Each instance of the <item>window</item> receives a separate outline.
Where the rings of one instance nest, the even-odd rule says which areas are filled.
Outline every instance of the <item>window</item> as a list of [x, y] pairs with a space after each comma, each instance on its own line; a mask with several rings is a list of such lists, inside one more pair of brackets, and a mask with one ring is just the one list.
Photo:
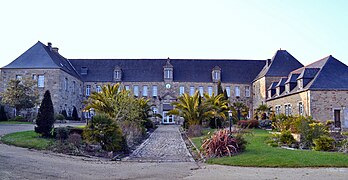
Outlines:
[[20, 75], [16, 75], [16, 80], [22, 80], [22, 76]]
[[120, 76], [121, 72], [118, 70], [117, 70], [113, 73], [115, 73], [115, 79], [117, 80], [121, 78], [121, 74]]
[[208, 95], [211, 96], [212, 96], [212, 90], [213, 92], [212, 86], [208, 86]]
[[303, 107], [303, 103], [301, 102], [300, 101], [298, 105], [299, 109], [299, 115], [303, 115], [304, 108]]
[[179, 96], [180, 95], [184, 94], [184, 86], [180, 86], [179, 92]]
[[230, 92], [230, 86], [228, 86], [224, 89], [226, 90], [227, 97], [230, 97], [231, 93], [230, 95], [231, 90]]
[[34, 73], [32, 76], [32, 80], [36, 80], [37, 78], [37, 77]]
[[96, 92], [98, 93], [102, 91], [102, 89], [100, 85], [97, 85], [96, 88]]
[[68, 91], [68, 80], [69, 79], [65, 78], [64, 85], [64, 90], [67, 91]]
[[219, 76], [217, 71], [214, 71], [214, 78], [215, 80], [219, 80]]
[[281, 113], [281, 106], [277, 105], [279, 106], [275, 106], [275, 111], [276, 115], [282, 114]]
[[195, 92], [195, 90], [194, 86], [190, 86], [190, 96], [193, 96]]
[[285, 109], [285, 114], [286, 116], [290, 116], [292, 113], [292, 111], [291, 104], [286, 104], [284, 105]]
[[90, 93], [91, 87], [92, 86], [88, 85], [86, 87], [86, 96], [90, 96]]
[[204, 90], [203, 86], [199, 86], [199, 90], [200, 96], [202, 96], [203, 98]]
[[152, 91], [152, 93], [153, 97], [157, 97], [158, 92], [157, 91], [157, 86], [153, 86]]
[[139, 95], [139, 89], [138, 85], [135, 85], [133, 88], [133, 90], [134, 96], [138, 97]]
[[38, 75], [38, 87], [44, 87], [44, 75]]
[[236, 97], [240, 97], [240, 88], [241, 87], [237, 86], [235, 88], [235, 93]]
[[172, 70], [170, 69], [165, 69], [165, 79], [171, 79], [172, 77]]
[[75, 93], [76, 86], [75, 88], [76, 85], [76, 82], [74, 81], [73, 80], [72, 92]]
[[129, 91], [130, 90], [130, 86], [128, 85], [126, 85], [125, 88], [125, 90]]
[[149, 96], [148, 95], [148, 86], [143, 86], [142, 96], [145, 97]]
[[250, 97], [250, 86], [245, 86], [245, 95], [246, 97]]

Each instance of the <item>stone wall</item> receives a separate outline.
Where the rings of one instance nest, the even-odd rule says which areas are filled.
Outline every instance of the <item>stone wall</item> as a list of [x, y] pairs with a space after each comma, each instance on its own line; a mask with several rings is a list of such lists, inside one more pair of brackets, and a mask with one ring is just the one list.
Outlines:
[[[16, 75], [21, 75], [23, 79], [36, 77], [36, 80], [38, 75], [44, 75], [44, 87], [40, 88], [38, 87], [39, 94], [40, 98], [39, 102], [41, 103], [41, 101], [46, 90], [49, 90], [51, 94], [52, 100], [54, 107], [54, 111], [57, 115], [61, 110], [66, 109], [67, 112], [72, 112], [73, 105], [76, 107], [80, 116], [80, 112], [82, 105], [82, 91], [83, 85], [82, 81], [59, 69], [2, 69], [1, 74], [2, 79], [2, 83], [0, 87], [0, 92], [4, 92], [6, 88], [9, 81], [16, 78]], [[65, 79], [66, 77], [68, 81], [68, 87], [65, 91], [64, 87]], [[75, 88], [73, 87], [74, 83], [75, 81]]]

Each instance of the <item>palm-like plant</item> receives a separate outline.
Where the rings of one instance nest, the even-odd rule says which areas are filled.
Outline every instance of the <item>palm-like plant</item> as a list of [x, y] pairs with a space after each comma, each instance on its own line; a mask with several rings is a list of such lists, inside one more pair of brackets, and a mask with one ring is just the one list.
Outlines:
[[241, 116], [245, 117], [248, 113], [249, 109], [244, 103], [240, 102], [235, 102], [232, 104], [232, 108], [233, 114], [235, 119], [238, 119], [238, 121], [240, 120]]
[[261, 104], [261, 106], [260, 104], [256, 110], [256, 114], [257, 112], [258, 117], [261, 116], [261, 119], [266, 119], [267, 117], [267, 113], [268, 115], [271, 111], [272, 113], [271, 108], [272, 107], [270, 107], [265, 104]]
[[228, 103], [225, 99], [224, 101], [224, 96], [223, 94], [219, 94], [215, 96], [213, 92], [212, 96], [210, 96], [206, 94], [204, 94], [205, 100], [205, 104], [206, 110], [207, 110], [205, 114], [212, 118], [214, 118], [215, 122], [215, 127], [217, 127], [217, 119], [219, 118], [225, 120], [226, 120], [226, 114], [229, 109], [228, 107]]

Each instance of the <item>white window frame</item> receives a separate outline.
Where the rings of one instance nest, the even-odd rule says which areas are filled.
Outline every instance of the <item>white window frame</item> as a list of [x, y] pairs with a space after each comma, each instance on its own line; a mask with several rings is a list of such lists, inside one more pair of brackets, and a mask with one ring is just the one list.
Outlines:
[[143, 97], [147, 97], [148, 95], [148, 86], [146, 85], [143, 86], [142, 95]]
[[100, 93], [102, 89], [100, 85], [96, 85], [96, 92], [99, 93]]
[[195, 87], [194, 86], [190, 86], [190, 96], [193, 96], [195, 92]]
[[203, 86], [199, 86], [199, 92], [200, 96], [202, 96], [203, 98], [204, 92], [204, 87]]
[[304, 109], [303, 102], [299, 102], [298, 104], [299, 110], [298, 108], [299, 112], [299, 115], [303, 115], [304, 113]]
[[120, 77], [121, 71], [119, 70], [115, 70], [115, 79], [118, 80], [119, 80], [121, 76]]
[[39, 88], [43, 88], [44, 86], [44, 79], [45, 79], [44, 75], [38, 75], [38, 86]]
[[226, 89], [226, 93], [228, 98], [231, 97], [231, 90], [230, 86], [226, 86], [225, 91]]
[[129, 91], [130, 90], [130, 86], [128, 85], [126, 85], [125, 88], [126, 91]]
[[134, 96], [138, 97], [139, 95], [139, 86], [138, 85], [134, 85], [133, 88], [133, 92]]
[[68, 78], [65, 78], [64, 81], [64, 90], [67, 91], [68, 91]]
[[185, 87], [184, 86], [180, 86], [179, 93], [179, 95], [183, 95], [185, 92]]
[[236, 97], [240, 97], [240, 87], [239, 86], [235, 86], [235, 95]]
[[245, 97], [250, 97], [250, 86], [245, 86]]
[[86, 96], [90, 96], [91, 86], [92, 85], [86, 85], [86, 90], [85, 94], [86, 92]]
[[77, 82], [73, 81], [72, 92], [75, 93], [76, 87], [76, 83]]
[[276, 115], [282, 114], [281, 113], [281, 106], [280, 105], [276, 105], [275, 107], [275, 111]]
[[217, 71], [214, 71], [214, 78], [215, 80], [219, 80], [219, 75]]
[[212, 96], [213, 92], [213, 87], [212, 86], [208, 86], [208, 95], [211, 96]]
[[21, 81], [22, 79], [22, 75], [16, 75], [16, 80], [17, 80]]
[[156, 85], [152, 86], [152, 95], [153, 97], [157, 97], [158, 95], [158, 89]]

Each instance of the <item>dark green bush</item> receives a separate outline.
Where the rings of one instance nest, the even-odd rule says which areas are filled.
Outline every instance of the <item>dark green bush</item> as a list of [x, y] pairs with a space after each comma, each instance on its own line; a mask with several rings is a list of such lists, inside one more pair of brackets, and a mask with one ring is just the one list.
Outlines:
[[72, 120], [80, 120], [78, 116], [78, 113], [76, 108], [74, 105], [72, 115]]
[[289, 146], [294, 143], [296, 142], [296, 141], [292, 135], [290, 131], [283, 131], [280, 136], [280, 142]]
[[314, 150], [319, 151], [329, 151], [334, 149], [334, 146], [335, 140], [331, 137], [324, 135], [318, 138], [313, 140], [314, 146]]
[[102, 147], [103, 150], [110, 151], [116, 151], [125, 150], [127, 149], [125, 141], [122, 135], [121, 129], [120, 128], [116, 123], [115, 121], [114, 121], [106, 115], [102, 114], [101, 114], [94, 116], [93, 121], [92, 120], [84, 130], [83, 135], [83, 136], [88, 142], [93, 143], [99, 143]]
[[25, 120], [26, 119], [22, 116], [19, 115], [17, 116], [12, 120], [17, 121], [19, 121], [20, 122]]
[[67, 119], [68, 117], [66, 110], [65, 109], [61, 111], [61, 113], [64, 117], [64, 119]]
[[60, 140], [65, 140], [69, 137], [70, 129], [69, 131], [68, 127], [59, 127], [54, 129], [55, 137], [56, 138]]
[[55, 120], [54, 117], [54, 113], [53, 104], [51, 98], [51, 96], [49, 90], [47, 90], [44, 95], [44, 97], [41, 103], [41, 105], [39, 109], [36, 122], [37, 126], [35, 127], [35, 131], [45, 137], [50, 137], [51, 135], [51, 131], [53, 128]]
[[1, 105], [0, 108], [0, 121], [7, 121], [8, 120], [5, 110], [4, 106]]

